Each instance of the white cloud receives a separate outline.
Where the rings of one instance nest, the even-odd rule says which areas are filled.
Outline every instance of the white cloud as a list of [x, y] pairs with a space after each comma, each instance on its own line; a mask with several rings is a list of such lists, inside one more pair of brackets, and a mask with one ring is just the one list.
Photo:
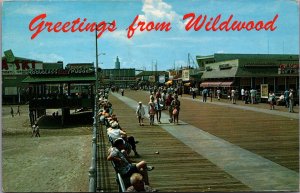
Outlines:
[[174, 23], [180, 28], [182, 28], [184, 25], [182, 21], [181, 20], [182, 16], [181, 16], [174, 11], [173, 12], [172, 6], [164, 2], [162, 1], [164, 0], [144, 0], [144, 4], [142, 10], [144, 13], [144, 15], [143, 16], [145, 21], [164, 21]]
[[105, 33], [103, 34], [103, 38], [108, 37], [106, 38], [116, 39], [114, 40], [125, 42], [125, 43], [132, 44], [132, 41], [131, 40], [127, 38], [127, 31], [125, 30], [119, 30], [115, 31], [111, 33]]
[[[169, 21], [171, 24], [172, 28], [174, 23], [178, 28], [182, 29], [184, 27], [184, 23], [181, 20], [182, 16], [181, 16], [174, 11], [172, 10], [172, 6], [166, 3], [161, 0], [144, 0], [144, 3], [142, 9], [143, 14], [138, 15], [138, 19], [137, 22], [141, 21], [148, 22], [152, 21], [157, 22], [166, 22], [166, 25]], [[128, 43], [133, 44], [133, 42], [131, 38], [130, 40], [127, 36], [128, 31], [126, 30], [118, 30], [111, 33], [105, 35], [109, 38], [111, 38], [116, 39], [120, 41]], [[134, 33], [135, 34], [131, 37], [139, 36], [146, 33], [139, 30], [135, 30]], [[142, 45], [139, 47], [156, 47], [158, 46], [153, 44], [151, 45]]]
[[40, 60], [44, 62], [51, 62], [64, 61], [64, 58], [61, 56], [57, 54], [53, 53], [47, 53], [49, 54], [36, 52], [31, 52], [30, 51], [28, 59], [29, 58], [33, 58], [37, 60]]
[[172, 6], [166, 3], [161, 0], [145, 0], [144, 3], [142, 10], [145, 14], [145, 16], [150, 18], [151, 19], [165, 19], [172, 20], [173, 16], [177, 14], [173, 11], [172, 10]]

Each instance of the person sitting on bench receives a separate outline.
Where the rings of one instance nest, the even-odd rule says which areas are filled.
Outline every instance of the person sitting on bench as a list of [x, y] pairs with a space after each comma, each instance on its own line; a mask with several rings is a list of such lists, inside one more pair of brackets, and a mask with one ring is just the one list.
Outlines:
[[153, 188], [148, 185], [145, 185], [145, 183], [141, 174], [137, 173], [133, 173], [130, 178], [130, 180], [131, 186], [127, 188], [126, 192], [157, 192], [157, 190]]
[[133, 136], [127, 136], [127, 133], [122, 129], [120, 127], [118, 123], [119, 122], [113, 121], [110, 122], [111, 128], [110, 126], [107, 130], [107, 134], [111, 139], [113, 143], [116, 139], [121, 138], [125, 141], [125, 148], [127, 155], [129, 155], [132, 149], [136, 157], [140, 157], [136, 149], [136, 143], [138, 143], [134, 138]]
[[130, 178], [133, 173], [140, 173], [143, 177], [146, 185], [149, 185], [148, 175], [148, 171], [150, 171], [154, 169], [154, 167], [152, 166], [147, 166], [147, 164], [145, 161], [141, 161], [137, 163], [132, 163], [128, 158], [126, 155], [125, 148], [125, 142], [122, 138], [118, 138], [118, 139], [114, 141], [113, 147], [110, 148], [108, 153], [109, 153], [108, 157], [107, 158], [108, 161], [113, 161], [115, 165], [115, 170], [124, 178]]

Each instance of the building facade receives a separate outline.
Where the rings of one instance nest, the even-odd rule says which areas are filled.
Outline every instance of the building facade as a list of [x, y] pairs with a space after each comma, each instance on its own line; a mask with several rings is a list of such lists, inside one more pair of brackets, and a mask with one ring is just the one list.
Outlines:
[[299, 55], [279, 54], [216, 54], [209, 56], [197, 56], [196, 59], [199, 66], [205, 69], [201, 78], [201, 82], [200, 87], [208, 87], [215, 88], [219, 87], [224, 89], [228, 88], [245, 89], [255, 89], [260, 92], [262, 85], [267, 85], [269, 91], [273, 91], [276, 93], [280, 93], [287, 89], [293, 89], [298, 91], [299, 85]]
[[[3, 104], [10, 104], [23, 103], [28, 100], [28, 83], [22, 83], [23, 79], [27, 77], [31, 71], [36, 70], [40, 70], [44, 69], [49, 71], [52, 69], [63, 69], [63, 62], [59, 61], [56, 63], [43, 63], [42, 61], [14, 56], [11, 50], [9, 50], [4, 52], [5, 56], [2, 59], [2, 100]], [[8, 54], [5, 53], [8, 52]]]

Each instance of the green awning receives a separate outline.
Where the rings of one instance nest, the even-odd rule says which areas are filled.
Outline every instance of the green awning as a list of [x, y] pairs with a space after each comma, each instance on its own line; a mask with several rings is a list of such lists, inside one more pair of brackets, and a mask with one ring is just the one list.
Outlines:
[[29, 76], [25, 78], [22, 82], [25, 83], [83, 83], [92, 82], [96, 81], [96, 80], [95, 76], [71, 76], [65, 75], [67, 76], [43, 76], [45, 77], [39, 76]]

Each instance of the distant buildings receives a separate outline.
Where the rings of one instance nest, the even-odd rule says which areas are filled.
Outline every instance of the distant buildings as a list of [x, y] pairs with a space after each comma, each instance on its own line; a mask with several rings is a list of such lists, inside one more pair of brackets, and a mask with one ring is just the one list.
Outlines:
[[[269, 84], [269, 88], [276, 92], [288, 88], [298, 88], [299, 84], [299, 55], [277, 54], [216, 54], [209, 56], [197, 56], [196, 59], [199, 66], [205, 68], [202, 77], [202, 85], [209, 85], [209, 82], [232, 82], [227, 86], [243, 87], [248, 89], [253, 88], [259, 89], [261, 84]], [[215, 84], [211, 87], [217, 87], [222, 85]]]
[[[105, 87], [116, 86], [125, 88], [134, 86], [141, 88], [145, 86], [164, 85], [168, 86], [172, 85], [184, 87], [187, 94], [190, 86], [196, 87], [200, 90], [204, 88], [211, 88], [215, 91], [217, 88], [221, 88], [224, 93], [231, 88], [243, 89], [249, 89], [253, 88], [260, 91], [262, 85], [270, 91], [274, 91], [278, 93], [290, 88], [298, 91], [299, 85], [299, 55], [281, 54], [223, 54], [215, 54], [207, 56], [196, 56], [196, 60], [199, 68], [182, 68], [178, 70], [160, 71], [138, 71], [134, 68], [121, 68], [121, 63], [118, 57], [116, 57], [115, 68], [109, 69], [98, 69], [100, 88]], [[59, 79], [54, 80], [52, 75], [66, 73], [63, 79], [70, 79], [70, 81], [81, 81], [87, 78], [89, 82], [95, 80], [95, 72], [94, 63], [77, 63], [67, 64], [64, 69], [63, 62], [47, 63], [32, 59], [17, 57], [14, 56], [11, 50], [4, 52], [5, 57], [2, 57], [2, 100], [4, 104], [9, 103], [13, 104], [27, 102], [31, 87], [29, 83], [34, 80], [29, 76], [36, 75], [42, 75], [38, 77], [44, 77], [42, 81], [59, 81]], [[55, 87], [43, 86], [35, 86], [35, 92], [40, 93], [46, 93]], [[77, 89], [92, 89], [92, 85], [85, 88], [71, 85], [71, 92]], [[40, 80], [36, 79], [37, 83]]]
[[231, 87], [239, 89], [243, 88], [249, 90], [253, 88], [260, 92], [262, 84], [268, 88], [267, 92], [272, 91], [279, 93], [287, 89], [293, 88], [294, 90], [298, 91], [299, 85], [299, 55], [281, 54], [215, 54], [208, 56], [196, 56], [196, 59], [199, 66], [204, 69], [201, 78], [201, 82], [200, 87], [209, 87], [214, 89], [218, 88], [225, 90]]
[[43, 69], [47, 71], [51, 71], [53, 69], [62, 69], [64, 64], [60, 61], [56, 63], [44, 63], [40, 61], [32, 59], [17, 57], [14, 56], [11, 50], [9, 50], [4, 52], [5, 55], [2, 59], [2, 99], [3, 103], [20, 103], [24, 102], [28, 100], [28, 85], [21, 82], [29, 75], [30, 71], [38, 71]]

